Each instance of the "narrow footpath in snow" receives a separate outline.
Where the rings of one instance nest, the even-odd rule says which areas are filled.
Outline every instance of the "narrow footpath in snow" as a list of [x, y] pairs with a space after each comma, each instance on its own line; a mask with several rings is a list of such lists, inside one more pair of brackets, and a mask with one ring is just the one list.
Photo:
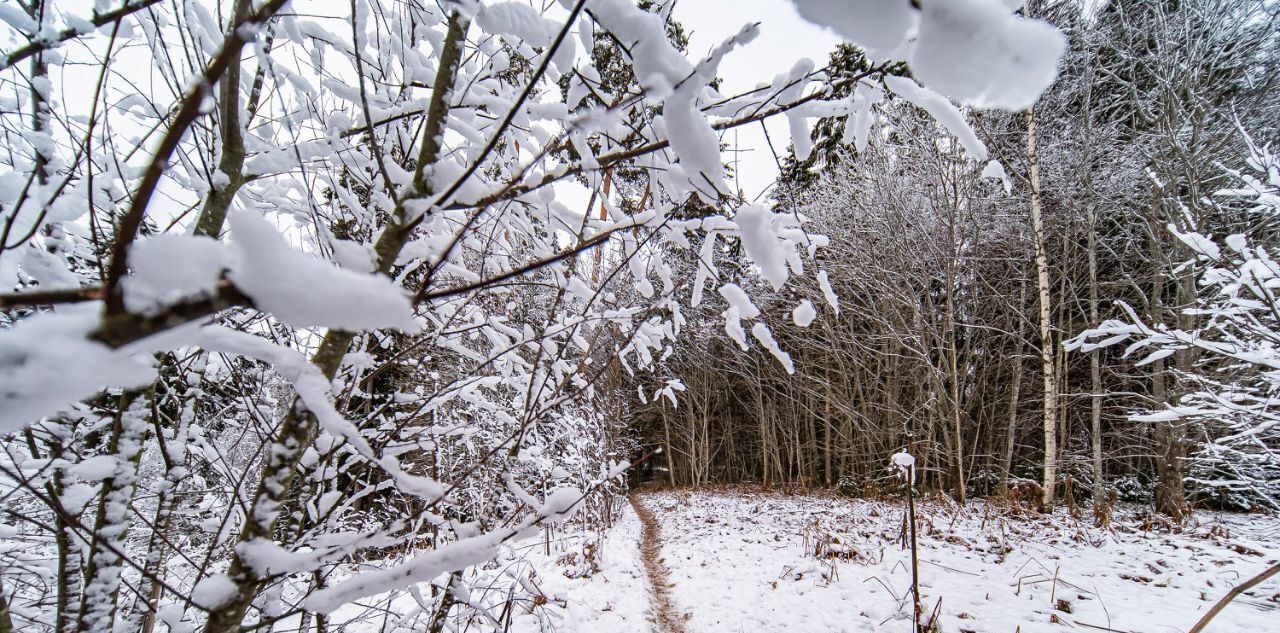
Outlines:
[[628, 497], [642, 525], [640, 551], [643, 564], [651, 589], [650, 619], [654, 627], [654, 633], [685, 633], [684, 622], [686, 618], [679, 614], [672, 601], [670, 593], [671, 583], [668, 569], [662, 554], [661, 528], [657, 520], [634, 492]]

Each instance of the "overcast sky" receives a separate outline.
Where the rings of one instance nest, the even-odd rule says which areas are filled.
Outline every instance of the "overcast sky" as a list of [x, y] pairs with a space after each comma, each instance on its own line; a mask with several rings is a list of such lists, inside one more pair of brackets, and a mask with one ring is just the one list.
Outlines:
[[[787, 71], [801, 58], [811, 58], [817, 67], [822, 67], [839, 40], [832, 32], [804, 21], [787, 0], [679, 0], [673, 17], [683, 24], [690, 36], [689, 52], [691, 56], [701, 56], [751, 22], [760, 22], [760, 35], [752, 43], [729, 54], [722, 63], [719, 74], [723, 80], [722, 90], [727, 96], [771, 81], [774, 76]], [[778, 172], [774, 156], [770, 151], [759, 123], [725, 133], [724, 140], [730, 147], [725, 160], [738, 160], [738, 185], [749, 198], [754, 198], [772, 184]], [[779, 156], [785, 155], [790, 139], [785, 119], [777, 117], [768, 122], [769, 136]], [[735, 145], [743, 152], [732, 153]]]

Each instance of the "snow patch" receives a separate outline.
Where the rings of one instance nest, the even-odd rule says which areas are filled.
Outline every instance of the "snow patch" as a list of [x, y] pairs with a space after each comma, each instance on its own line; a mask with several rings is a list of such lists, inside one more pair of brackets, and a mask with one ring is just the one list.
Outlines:
[[202, 608], [208, 610], [216, 609], [228, 603], [236, 596], [237, 587], [230, 577], [224, 574], [215, 574], [205, 578], [195, 585], [191, 595], [193, 602]]
[[384, 277], [343, 270], [291, 247], [270, 223], [252, 212], [238, 211], [228, 217], [237, 258], [229, 275], [237, 287], [253, 299], [255, 306], [296, 327], [322, 326], [352, 330], [359, 330], [389, 327], [408, 332], [416, 329], [413, 307], [403, 290]]
[[105, 387], [135, 388], [153, 381], [157, 375], [150, 365], [134, 359], [129, 353], [111, 348], [90, 338], [99, 321], [96, 304], [46, 312], [22, 320], [10, 328], [0, 332], [0, 434], [18, 430], [75, 402], [89, 398]]
[[813, 323], [817, 316], [817, 312], [811, 301], [804, 299], [795, 307], [792, 313], [793, 322], [797, 325], [803, 327], [807, 327]]

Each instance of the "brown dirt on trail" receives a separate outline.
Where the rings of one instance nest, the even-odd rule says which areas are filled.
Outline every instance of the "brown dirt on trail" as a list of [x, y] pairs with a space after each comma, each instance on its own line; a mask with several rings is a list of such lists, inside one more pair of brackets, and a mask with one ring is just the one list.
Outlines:
[[641, 556], [651, 589], [650, 618], [654, 626], [655, 633], [685, 633], [685, 619], [673, 605], [670, 594], [671, 583], [668, 570], [661, 556], [661, 538], [660, 527], [656, 519], [640, 500], [639, 495], [632, 493], [628, 498], [642, 524], [640, 550]]

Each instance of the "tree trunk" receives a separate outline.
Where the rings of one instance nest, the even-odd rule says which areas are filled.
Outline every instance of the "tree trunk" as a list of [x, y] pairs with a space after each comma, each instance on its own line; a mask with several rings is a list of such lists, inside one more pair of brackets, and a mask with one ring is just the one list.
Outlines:
[[[39, 81], [48, 79], [48, 65], [44, 59], [43, 53], [38, 53], [31, 58], [31, 75], [32, 131], [38, 135], [49, 133], [50, 125], [50, 105], [44, 92], [36, 88]], [[39, 185], [48, 185], [50, 156], [46, 152], [44, 144], [36, 143], [32, 145], [35, 151], [34, 162], [34, 174]], [[43, 28], [45, 24], [45, 2], [41, 0], [29, 4], [27, 8], [29, 17]]]
[[[448, 114], [455, 76], [461, 61], [469, 20], [455, 12], [451, 15], [437, 74], [434, 83], [412, 185], [395, 210], [392, 219], [374, 246], [378, 274], [389, 275], [399, 254], [411, 236], [412, 222], [404, 206], [405, 200], [425, 198], [433, 192], [422, 174], [429, 165], [434, 165], [440, 157], [444, 124]], [[272, 538], [280, 512], [292, 487], [295, 473], [305, 447], [311, 444], [318, 423], [299, 398], [295, 397], [273, 442], [274, 446], [259, 478], [259, 483], [239, 536], [239, 543]], [[238, 630], [250, 605], [260, 590], [263, 580], [255, 569], [244, 561], [236, 549], [227, 573], [236, 587], [235, 595], [211, 611], [206, 629], [208, 633], [228, 633]], [[329, 329], [311, 360], [330, 380], [335, 375], [354, 338], [352, 333]]]
[[956, 331], [954, 293], [954, 286], [956, 282], [956, 264], [958, 256], [954, 251], [956, 241], [954, 219], [949, 225], [951, 241], [952, 256], [948, 259], [946, 297], [946, 333], [948, 362], [950, 414], [954, 439], [953, 454], [952, 479], [953, 493], [957, 503], [965, 504], [964, 445], [959, 385], [960, 379], [958, 356], [959, 352], [956, 340]]
[[[1100, 351], [1095, 350], [1089, 354], [1090, 368], [1090, 418], [1091, 462], [1093, 478], [1092, 493], [1095, 515], [1103, 511], [1105, 502], [1105, 486], [1102, 458], [1101, 419], [1102, 391], [1100, 361]], [[1091, 326], [1096, 326], [1100, 323], [1096, 233], [1096, 210], [1091, 193], [1091, 188], [1086, 184], [1086, 193], [1090, 196], [1088, 214], [1088, 259], [1089, 281], [1089, 313]]]
[[99, 494], [92, 534], [93, 538], [85, 564], [83, 592], [78, 617], [78, 630], [94, 630], [103, 623], [115, 621], [124, 564], [118, 552], [125, 552], [125, 542], [133, 514], [132, 505], [137, 482], [137, 474], [147, 433], [146, 421], [155, 391], [149, 389], [141, 392], [127, 391], [119, 398], [119, 409], [114, 420], [106, 454], [117, 460], [114, 473], [103, 481]]
[[3, 584], [0, 584], [0, 633], [13, 633], [14, 629], [13, 627], [11, 614], [8, 606], [8, 602], [4, 594]]
[[[1182, 422], [1174, 420], [1157, 422], [1154, 428], [1156, 484], [1154, 503], [1155, 510], [1180, 523], [1185, 517], [1185, 497], [1183, 484], [1185, 451]], [[1166, 277], [1162, 265], [1163, 261], [1161, 243], [1155, 237], [1164, 227], [1153, 225], [1151, 242], [1154, 266], [1151, 282], [1152, 286], [1149, 304], [1150, 316], [1153, 322], [1163, 322], [1165, 315], [1164, 293]], [[1172, 401], [1166, 359], [1158, 359], [1151, 363], [1152, 373], [1152, 399], [1159, 404], [1168, 404]], [[1161, 192], [1158, 188], [1153, 192], [1153, 217], [1158, 217]], [[1179, 278], [1177, 291], [1179, 300], [1183, 299], [1185, 291]], [[1180, 364], [1186, 363], [1186, 357], [1175, 357]]]
[[831, 393], [830, 371], [829, 367], [826, 371], [826, 397], [824, 401], [823, 433], [824, 447], [823, 461], [824, 469], [824, 482], [827, 487], [831, 487], [834, 481], [833, 473], [832, 446]]
[[[1005, 451], [1001, 461], [1002, 492], [1006, 492], [1011, 475], [1012, 461], [1016, 443], [1016, 429], [1023, 369], [1023, 363], [1022, 356], [1024, 348], [1024, 339], [1015, 329], [1014, 333], [1015, 349], [1012, 358], [1013, 366], [1007, 420]], [[1019, 302], [1019, 309], [1025, 303], [1025, 283], [1020, 285]]]
[[1057, 440], [1056, 431], [1057, 409], [1057, 392], [1052, 331], [1049, 276], [1044, 226], [1042, 217], [1040, 173], [1037, 151], [1036, 115], [1034, 107], [1027, 110], [1028, 130], [1028, 145], [1027, 154], [1030, 167], [1030, 193], [1039, 299], [1040, 341], [1043, 377], [1043, 428], [1045, 448], [1044, 456], [1042, 505], [1047, 509], [1052, 507], [1055, 495]]
[[675, 488], [675, 469], [673, 461], [670, 426], [670, 422], [666, 410], [665, 401], [661, 401], [660, 406], [661, 417], [664, 433], [664, 451], [666, 459], [668, 474], [668, 481], [671, 487]]

